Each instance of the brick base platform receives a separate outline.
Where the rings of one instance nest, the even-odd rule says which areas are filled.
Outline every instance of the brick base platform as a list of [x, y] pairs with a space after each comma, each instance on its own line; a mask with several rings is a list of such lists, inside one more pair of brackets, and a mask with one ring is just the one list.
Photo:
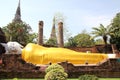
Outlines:
[[[0, 78], [16, 78], [14, 77], [19, 78], [44, 78], [45, 72], [43, 70], [42, 66], [39, 66], [39, 67], [29, 63], [27, 63], [23, 60], [21, 59], [21, 55], [19, 54], [4, 54], [3, 57], [3, 64], [0, 64]], [[87, 74], [93, 74], [99, 77], [116, 77], [120, 78], [120, 58], [115, 58], [117, 59], [110, 59], [104, 63], [99, 65], [91, 65], [87, 64], [86, 66], [86, 64], [82, 65], [74, 65], [68, 62], [64, 62], [58, 63], [63, 66], [65, 70], [68, 74], [68, 76], [72, 78], [76, 77], [76, 78], [80, 76], [80, 75]]]

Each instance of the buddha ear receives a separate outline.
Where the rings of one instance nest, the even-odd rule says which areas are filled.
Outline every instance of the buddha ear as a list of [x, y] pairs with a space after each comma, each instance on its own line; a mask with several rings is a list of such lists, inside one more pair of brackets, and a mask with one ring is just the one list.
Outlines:
[[24, 47], [20, 44], [19, 44], [22, 49]]
[[20, 48], [24, 48], [23, 47], [20, 43], [16, 42], [16, 44], [20, 46]]

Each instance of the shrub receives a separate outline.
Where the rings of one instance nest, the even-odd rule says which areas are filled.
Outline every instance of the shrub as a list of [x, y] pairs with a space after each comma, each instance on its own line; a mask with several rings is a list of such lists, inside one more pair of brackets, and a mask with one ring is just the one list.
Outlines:
[[94, 75], [90, 75], [86, 74], [87, 75], [81, 75], [79, 78], [79, 80], [98, 80], [99, 78], [98, 77]]
[[67, 72], [66, 74], [63, 70], [57, 69], [52, 69], [54, 70], [50, 70], [45, 76], [45, 80], [67, 80], [68, 74], [67, 76]]
[[64, 69], [61, 65], [55, 64], [51, 64], [53, 65], [48, 66], [45, 71], [47, 73], [52, 70], [54, 69], [58, 69], [64, 71]]

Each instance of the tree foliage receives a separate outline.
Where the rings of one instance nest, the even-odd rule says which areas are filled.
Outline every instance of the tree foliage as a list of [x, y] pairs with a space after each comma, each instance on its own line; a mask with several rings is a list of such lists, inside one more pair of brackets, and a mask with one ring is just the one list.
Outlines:
[[93, 39], [91, 39], [91, 36], [85, 31], [83, 31], [83, 32], [77, 35], [72, 38], [72, 37], [68, 39], [68, 43], [66, 43], [67, 45], [67, 47], [90, 47], [95, 45], [93, 44], [95, 44]]
[[69, 38], [67, 43], [65, 43], [65, 47], [76, 47], [77, 45], [77, 44], [72, 36], [71, 38]]
[[57, 46], [57, 40], [52, 38], [51, 38], [48, 40], [47, 41], [45, 44], [45, 45], [52, 46]]
[[94, 35], [94, 39], [96, 37], [102, 37], [102, 39], [103, 39], [105, 44], [107, 44], [108, 37], [110, 33], [109, 28], [104, 26], [105, 25], [100, 24], [100, 26], [98, 27], [93, 27], [92, 30], [93, 28], [92, 34]]
[[7, 41], [16, 41], [22, 44], [22, 45], [26, 45], [28, 43], [33, 41], [33, 40], [36, 36], [36, 34], [34, 33], [30, 33], [32, 30], [30, 26], [24, 22], [14, 22], [10, 23], [6, 26], [2, 28], [5, 33], [6, 37], [7, 37]]
[[84, 33], [79, 34], [74, 37], [75, 42], [77, 43], [77, 47], [90, 47], [94, 45], [95, 44], [93, 39], [90, 38], [92, 37], [88, 34], [83, 32]]
[[111, 36], [110, 43], [115, 44], [116, 44], [118, 49], [120, 50], [120, 13], [117, 13], [115, 17], [113, 19], [111, 25], [110, 23], [111, 31], [115, 33], [110, 35]]

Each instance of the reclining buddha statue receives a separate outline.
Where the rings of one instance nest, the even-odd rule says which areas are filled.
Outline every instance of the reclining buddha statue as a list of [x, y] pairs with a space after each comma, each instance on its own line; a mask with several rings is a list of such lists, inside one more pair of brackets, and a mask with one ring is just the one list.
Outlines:
[[108, 55], [107, 54], [97, 53], [92, 53], [78, 52], [65, 48], [59, 48], [51, 47], [47, 48], [49, 47], [44, 47], [37, 44], [30, 43], [26, 45], [22, 50], [22, 60], [23, 58], [26, 62], [30, 63], [43, 65], [51, 63], [55, 63], [67, 61], [73, 64], [85, 64], [87, 62], [89, 64], [97, 64], [108, 59]]

